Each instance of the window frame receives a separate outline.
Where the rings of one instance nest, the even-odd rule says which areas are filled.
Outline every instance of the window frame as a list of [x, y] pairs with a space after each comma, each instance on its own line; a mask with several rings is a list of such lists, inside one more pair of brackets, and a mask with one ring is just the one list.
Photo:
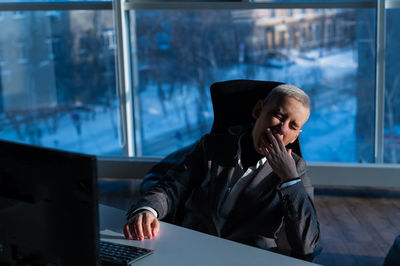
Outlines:
[[[390, 187], [400, 187], [400, 180], [398, 176], [400, 164], [383, 164], [383, 147], [385, 75], [385, 57], [386, 9], [393, 8], [400, 8], [400, 1], [392, 0], [363, 1], [355, 2], [327, 2], [323, 1], [309, 2], [251, 2], [207, 1], [184, 1], [180, 0], [172, 1], [165, 0], [151, 1], [129, 0], [116, 0], [114, 1], [88, 1], [72, 2], [0, 3], [0, 11], [75, 10], [114, 10], [115, 28], [115, 33], [117, 48], [118, 88], [121, 105], [122, 148], [126, 157], [116, 157], [98, 156], [98, 170], [100, 178], [142, 178], [147, 170], [161, 159], [160, 157], [142, 157], [136, 156], [140, 150], [140, 143], [135, 144], [134, 111], [133, 104], [139, 104], [138, 99], [135, 95], [135, 82], [137, 73], [131, 71], [137, 63], [134, 56], [126, 53], [130, 51], [128, 39], [132, 37], [127, 29], [135, 22], [128, 19], [127, 12], [133, 9], [257, 9], [261, 8], [274, 9], [339, 8], [375, 8], [377, 16], [376, 57], [375, 112], [375, 124], [374, 163], [367, 164], [363, 163], [309, 163], [310, 174], [314, 184], [319, 185], [344, 185]], [[376, 176], [385, 176], [380, 179]]]

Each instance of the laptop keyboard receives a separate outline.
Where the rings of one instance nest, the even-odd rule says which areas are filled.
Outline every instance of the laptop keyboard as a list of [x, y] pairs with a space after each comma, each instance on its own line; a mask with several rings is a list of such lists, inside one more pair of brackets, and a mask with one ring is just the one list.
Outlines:
[[100, 258], [102, 265], [130, 265], [139, 259], [148, 255], [154, 251], [148, 249], [130, 246], [113, 243], [102, 241], [100, 241]]

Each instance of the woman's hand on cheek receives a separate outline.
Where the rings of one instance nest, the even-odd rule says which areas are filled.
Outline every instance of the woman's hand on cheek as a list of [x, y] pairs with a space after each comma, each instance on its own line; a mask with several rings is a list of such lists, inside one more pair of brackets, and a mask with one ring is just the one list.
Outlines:
[[267, 159], [269, 164], [275, 173], [281, 178], [281, 182], [285, 182], [287, 180], [298, 177], [298, 175], [295, 162], [291, 154], [291, 149], [286, 150], [285, 146], [283, 142], [283, 137], [276, 134], [272, 134], [272, 132], [267, 128], [267, 137], [271, 145], [265, 145], [264, 150], [264, 154]]

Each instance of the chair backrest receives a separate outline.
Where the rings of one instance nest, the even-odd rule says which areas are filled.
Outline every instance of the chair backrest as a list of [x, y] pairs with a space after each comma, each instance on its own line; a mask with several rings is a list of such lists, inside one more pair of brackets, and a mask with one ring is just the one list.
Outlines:
[[[238, 125], [250, 123], [254, 121], [252, 114], [252, 109], [259, 100], [263, 100], [275, 87], [284, 83], [272, 81], [242, 80], [228, 80], [230, 81], [217, 82], [211, 85], [210, 90], [212, 100], [214, 115], [214, 119], [211, 133], [222, 133], [227, 131], [230, 127]], [[286, 146], [298, 155], [302, 156], [299, 140], [298, 139], [293, 143]]]

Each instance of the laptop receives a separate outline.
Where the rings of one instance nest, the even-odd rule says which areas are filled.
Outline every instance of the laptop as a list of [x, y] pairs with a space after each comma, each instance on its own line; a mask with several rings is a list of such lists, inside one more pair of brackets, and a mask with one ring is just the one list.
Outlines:
[[70, 152], [1, 140], [0, 141], [0, 265], [132, 265], [135, 261], [153, 253], [152, 250], [116, 244], [100, 241], [99, 232], [99, 219], [97, 187], [97, 163], [96, 156]]

